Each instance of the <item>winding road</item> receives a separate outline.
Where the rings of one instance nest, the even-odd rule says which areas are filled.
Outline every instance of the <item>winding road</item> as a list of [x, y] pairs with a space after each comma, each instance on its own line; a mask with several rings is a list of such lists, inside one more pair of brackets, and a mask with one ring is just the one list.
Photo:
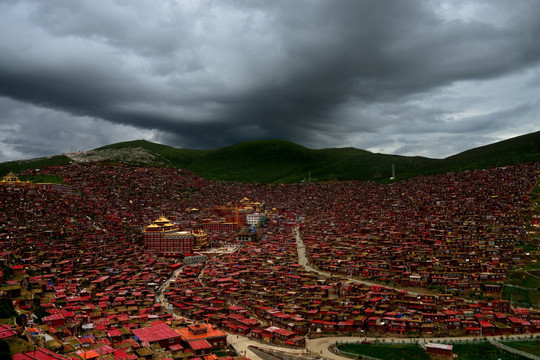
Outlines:
[[[228, 334], [227, 341], [242, 355], [244, 355], [253, 360], [264, 360], [249, 349], [249, 346], [255, 346], [261, 348], [266, 348], [280, 351], [284, 353], [300, 357], [306, 353], [327, 359], [342, 360], [351, 359], [335, 353], [330, 350], [336, 342], [342, 342], [381, 341], [389, 344], [396, 343], [394, 344], [425, 342], [445, 342], [450, 343], [474, 339], [475, 337], [417, 338], [399, 338], [395, 337], [375, 338], [347, 336], [331, 337], [324, 337], [316, 339], [306, 339], [306, 349], [294, 349], [282, 347], [256, 341], [241, 335]], [[309, 264], [305, 246], [298, 227], [293, 229], [293, 234], [295, 235], [298, 255], [298, 263], [304, 267], [307, 271], [313, 272], [325, 277], [329, 277], [336, 276], [326, 272], [312, 268]], [[172, 313], [175, 318], [182, 318], [170, 310], [168, 302], [164, 295], [172, 280], [176, 279], [182, 268], [174, 272], [172, 276], [163, 284], [159, 290], [157, 297], [168, 313]], [[381, 285], [348, 277], [338, 276], [344, 279], [357, 283], [369, 285]], [[531, 334], [510, 335], [510, 339], [529, 338]], [[408, 291], [410, 294], [419, 295], [422, 293]], [[484, 338], [482, 335], [476, 338]]]
[[406, 291], [410, 294], [415, 295], [433, 295], [429, 293], [416, 292], [405, 289], [384, 285], [379, 284], [346, 276], [333, 274], [323, 271], [314, 268], [309, 265], [309, 261], [307, 255], [305, 244], [302, 238], [298, 227], [292, 229], [296, 239], [298, 258], [298, 264], [303, 266], [306, 271], [313, 272], [325, 277], [336, 277], [356, 283], [363, 284], [370, 286], [384, 286], [385, 288], [398, 290], [398, 291], [402, 290]]

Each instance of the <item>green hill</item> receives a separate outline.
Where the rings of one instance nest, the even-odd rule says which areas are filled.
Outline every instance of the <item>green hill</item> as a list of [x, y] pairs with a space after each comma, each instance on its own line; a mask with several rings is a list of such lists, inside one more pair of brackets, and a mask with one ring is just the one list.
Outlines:
[[206, 178], [214, 180], [258, 182], [268, 183], [291, 182], [298, 182], [305, 180], [320, 181], [361, 179], [359, 180], [388, 179], [391, 175], [391, 168], [393, 163], [401, 172], [403, 177], [415, 176], [417, 168], [429, 165], [436, 160], [425, 158], [378, 154], [353, 148], [309, 149], [291, 142], [282, 140], [260, 140], [245, 142], [213, 150], [200, 150], [178, 149], [145, 141], [134, 141], [110, 145], [95, 150], [129, 147], [141, 147], [157, 153], [170, 161], [171, 166], [188, 169]]
[[67, 156], [63, 155], [56, 155], [58, 156], [44, 157], [26, 160], [9, 161], [9, 162], [0, 163], [0, 175], [4, 176], [12, 171], [16, 174], [27, 169], [37, 169], [51, 166], [64, 165], [69, 164], [71, 161]]
[[309, 149], [291, 142], [280, 140], [271, 140], [249, 141], [213, 150], [201, 150], [179, 149], [146, 141], [135, 141], [110, 145], [103, 148], [141, 147], [157, 153], [170, 161], [171, 166], [189, 169], [208, 179], [231, 181], [265, 182], [298, 182], [310, 178], [314, 181], [343, 180], [365, 180], [388, 181], [391, 176], [392, 165], [395, 166], [397, 180], [404, 179], [420, 175], [427, 175], [444, 172], [469, 170], [536, 161], [540, 160], [540, 131], [474, 149], [443, 159], [436, 159], [379, 154], [353, 148]]
[[[214, 180], [272, 183], [308, 181], [357, 180], [389, 181], [394, 164], [396, 172], [396, 180], [407, 179], [411, 177], [453, 171], [469, 170], [536, 161], [540, 160], [540, 131], [470, 150], [444, 159], [378, 154], [363, 150], [352, 148], [311, 149], [283, 140], [269, 140], [249, 141], [213, 150], [204, 150], [182, 149], [141, 140], [116, 143], [93, 150], [88, 153], [103, 154], [105, 161], [113, 149], [143, 149], [155, 155], [154, 160], [143, 164], [151, 166], [165, 166], [188, 169], [206, 178]], [[47, 164], [55, 165], [66, 164], [73, 160], [65, 156], [30, 160], [0, 164], [0, 174], [4, 174], [11, 170], [18, 172], [27, 168], [43, 167]], [[125, 163], [142, 165], [136, 157]], [[135, 157], [138, 152], [132, 151]]]
[[449, 157], [437, 162], [436, 166], [431, 170], [436, 172], [445, 171], [456, 171], [471, 170], [492, 167], [540, 161], [540, 131], [533, 133], [524, 135], [488, 145], [469, 150]]
[[209, 150], [202, 150], [182, 149], [155, 143], [144, 140], [136, 140], [132, 141], [122, 142], [105, 146], [95, 149], [96, 151], [110, 149], [137, 148], [139, 147], [159, 155], [170, 163], [170, 166], [178, 168], [187, 168], [200, 156], [207, 153]]

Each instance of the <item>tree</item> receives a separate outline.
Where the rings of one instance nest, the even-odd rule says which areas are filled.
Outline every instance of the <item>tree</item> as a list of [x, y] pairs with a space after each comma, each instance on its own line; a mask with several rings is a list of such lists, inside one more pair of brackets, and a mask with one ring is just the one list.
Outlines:
[[34, 315], [36, 315], [38, 319], [37, 320], [39, 324], [42, 324], [42, 318], [47, 316], [48, 314], [45, 308], [41, 306], [38, 306], [34, 308]]
[[13, 305], [13, 302], [9, 299], [7, 299], [3, 298], [5, 299], [0, 299], [0, 318], [9, 318], [17, 315], [17, 314]]
[[10, 350], [9, 346], [7, 342], [3, 340], [1, 340], [0, 343], [0, 359], [7, 359], [11, 360], [12, 359]]
[[11, 280], [13, 277], [13, 271], [11, 267], [11, 266], [8, 265], [3, 267], [4, 277], [6, 281], [9, 280]]

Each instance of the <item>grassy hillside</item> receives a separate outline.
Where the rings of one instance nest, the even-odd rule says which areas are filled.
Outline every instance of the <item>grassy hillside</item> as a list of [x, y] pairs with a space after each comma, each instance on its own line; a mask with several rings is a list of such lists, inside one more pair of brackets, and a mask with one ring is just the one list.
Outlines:
[[472, 170], [491, 167], [508, 165], [531, 162], [540, 161], [540, 131], [533, 133], [524, 135], [488, 145], [469, 150], [449, 157], [439, 161], [431, 169], [422, 169], [428, 172], [457, 171]]
[[144, 140], [136, 140], [132, 141], [122, 142], [109, 145], [95, 149], [96, 150], [114, 149], [133, 148], [141, 147], [142, 148], [150, 151], [159, 155], [170, 162], [170, 166], [178, 168], [188, 168], [193, 161], [199, 156], [209, 151], [205, 150], [180, 149], [165, 145], [154, 143]]
[[61, 155], [56, 156], [39, 158], [28, 160], [22, 160], [0, 163], [0, 176], [3, 176], [7, 174], [12, 171], [16, 174], [27, 169], [35, 169], [42, 168], [50, 166], [63, 165], [69, 164], [71, 160], [67, 156]]
[[[396, 170], [396, 181], [420, 175], [428, 175], [442, 172], [471, 170], [540, 160], [540, 131], [533, 133], [474, 149], [443, 159], [435, 159], [379, 154], [353, 148], [309, 149], [291, 142], [280, 140], [271, 140], [249, 141], [213, 150], [180, 149], [143, 140], [123, 142], [95, 149], [95, 152], [114, 149], [142, 148], [151, 152], [159, 157], [161, 163], [153, 166], [167, 166], [187, 169], [211, 180], [261, 182], [265, 183], [298, 182], [310, 179], [314, 181], [351, 180], [372, 180], [380, 182], [389, 181], [393, 163]], [[32, 168], [69, 163], [70, 159], [64, 156], [6, 163], [0, 164], [0, 176], [11, 170], [18, 172], [28, 168]]]
[[339, 148], [312, 150], [285, 140], [261, 140], [257, 141], [249, 141], [213, 150], [200, 150], [178, 149], [145, 141], [134, 141], [110, 145], [96, 150], [129, 147], [141, 147], [154, 152], [169, 160], [172, 166], [188, 169], [206, 178], [215, 180], [261, 182], [267, 183], [278, 182], [299, 182], [310, 177], [312, 181], [347, 180], [359, 179], [364, 180], [377, 180], [388, 179], [391, 175], [391, 168], [394, 163], [399, 177], [406, 178], [417, 174], [416, 169], [434, 162], [435, 160], [419, 157], [412, 157], [378, 154], [353, 148]]
[[197, 157], [187, 168], [201, 175], [210, 179], [234, 181], [265, 182], [277, 182], [283, 179], [305, 171], [306, 164], [311, 164], [316, 160], [311, 150], [287, 141], [275, 140], [277, 141], [250, 141], [206, 152]]

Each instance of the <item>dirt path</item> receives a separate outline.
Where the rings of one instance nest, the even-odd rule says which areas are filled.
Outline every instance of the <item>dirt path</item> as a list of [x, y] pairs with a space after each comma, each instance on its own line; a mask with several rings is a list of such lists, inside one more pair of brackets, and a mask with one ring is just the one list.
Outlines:
[[[474, 339], [474, 337], [440, 338], [410, 338], [410, 339], [386, 337], [386, 338], [374, 338], [343, 336], [344, 337], [326, 337], [315, 339], [306, 339], [306, 349], [296, 349], [286, 348], [256, 341], [244, 336], [228, 334], [227, 339], [228, 343], [234, 345], [239, 354], [244, 355], [253, 360], [262, 360], [259, 356], [252, 352], [248, 347], [251, 345], [261, 348], [268, 348], [287, 353], [301, 356], [303, 354], [308, 353], [329, 359], [344, 360], [349, 358], [334, 353], [328, 349], [337, 342], [354, 342], [384, 340], [387, 344], [408, 342], [412, 343], [421, 342], [429, 342], [434, 341], [451, 343], [461, 340], [467, 340]], [[293, 232], [296, 238], [298, 257], [298, 263], [303, 266], [308, 271], [313, 272], [326, 277], [331, 277], [332, 274], [312, 268], [309, 264], [304, 243], [302, 239], [298, 228], [294, 228]], [[160, 302], [168, 312], [172, 312], [175, 318], [181, 318], [170, 310], [168, 302], [164, 295], [170, 284], [171, 280], [176, 279], [182, 268], [174, 272], [172, 276], [168, 279], [160, 289], [157, 296]], [[341, 277], [343, 278], [358, 283], [369, 285], [381, 285], [348, 277]], [[524, 334], [520, 335], [513, 335], [509, 338], [516, 339], [530, 337], [532, 334]], [[412, 292], [408, 292], [416, 295], [422, 293]]]
[[427, 291], [425, 292], [412, 291], [402, 288], [398, 288], [358, 279], [330, 273], [316, 269], [310, 266], [307, 256], [306, 248], [300, 233], [299, 227], [292, 229], [296, 239], [298, 258], [298, 264], [303, 266], [306, 271], [313, 272], [325, 277], [336, 277], [340, 278], [356, 283], [364, 284], [370, 286], [382, 286], [386, 288], [394, 289], [399, 291], [404, 290], [413, 295], [432, 295], [435, 293]]

